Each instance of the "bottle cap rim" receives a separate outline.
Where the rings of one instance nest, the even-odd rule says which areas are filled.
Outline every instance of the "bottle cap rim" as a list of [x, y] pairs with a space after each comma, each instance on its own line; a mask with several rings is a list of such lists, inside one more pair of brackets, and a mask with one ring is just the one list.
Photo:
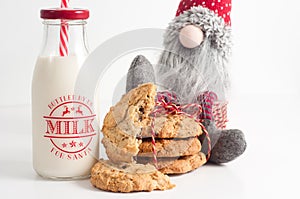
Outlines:
[[40, 12], [40, 17], [43, 19], [58, 19], [75, 20], [81, 20], [88, 19], [89, 17], [89, 10], [85, 9], [64, 8], [52, 8], [50, 9], [42, 9]]

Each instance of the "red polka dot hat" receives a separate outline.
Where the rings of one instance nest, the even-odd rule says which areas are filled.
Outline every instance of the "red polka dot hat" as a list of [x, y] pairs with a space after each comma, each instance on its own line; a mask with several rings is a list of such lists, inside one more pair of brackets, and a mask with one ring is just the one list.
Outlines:
[[193, 7], [196, 7], [201, 6], [204, 8], [206, 8], [212, 11], [220, 17], [224, 19], [224, 20], [227, 25], [231, 25], [230, 15], [231, 11], [231, 0], [181, 0], [179, 7], [177, 11], [176, 16], [182, 15], [181, 14], [185, 11], [189, 10]]

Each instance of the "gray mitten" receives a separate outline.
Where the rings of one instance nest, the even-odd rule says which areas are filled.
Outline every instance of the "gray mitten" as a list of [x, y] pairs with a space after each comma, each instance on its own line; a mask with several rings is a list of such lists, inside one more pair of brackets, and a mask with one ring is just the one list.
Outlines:
[[144, 56], [140, 55], [138, 55], [133, 61], [128, 72], [127, 77], [126, 92], [128, 92], [133, 89], [137, 87], [141, 84], [148, 83], [155, 83], [155, 75], [154, 70], [152, 65]]

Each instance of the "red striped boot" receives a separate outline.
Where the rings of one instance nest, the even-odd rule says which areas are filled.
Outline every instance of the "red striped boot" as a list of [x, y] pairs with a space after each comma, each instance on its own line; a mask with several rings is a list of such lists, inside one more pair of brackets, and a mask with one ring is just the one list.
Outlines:
[[[244, 153], [247, 145], [243, 132], [237, 129], [226, 130], [227, 114], [227, 109], [226, 104], [222, 105], [217, 102], [217, 95], [213, 92], [206, 91], [198, 96], [197, 101], [202, 107], [203, 111], [199, 117], [207, 130], [210, 136], [212, 149], [211, 152], [211, 156], [208, 162], [220, 164], [223, 163], [227, 163], [235, 159]], [[204, 137], [202, 137], [203, 151], [207, 153], [207, 143]]]

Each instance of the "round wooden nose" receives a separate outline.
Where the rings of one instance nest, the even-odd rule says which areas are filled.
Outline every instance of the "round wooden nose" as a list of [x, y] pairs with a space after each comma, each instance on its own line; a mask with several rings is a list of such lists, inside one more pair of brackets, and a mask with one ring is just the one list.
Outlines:
[[193, 25], [188, 25], [186, 26], [180, 30], [179, 37], [179, 39], [181, 43], [184, 47], [192, 49], [193, 48], [197, 47], [203, 42], [204, 38], [204, 34], [202, 30], [200, 28]]

